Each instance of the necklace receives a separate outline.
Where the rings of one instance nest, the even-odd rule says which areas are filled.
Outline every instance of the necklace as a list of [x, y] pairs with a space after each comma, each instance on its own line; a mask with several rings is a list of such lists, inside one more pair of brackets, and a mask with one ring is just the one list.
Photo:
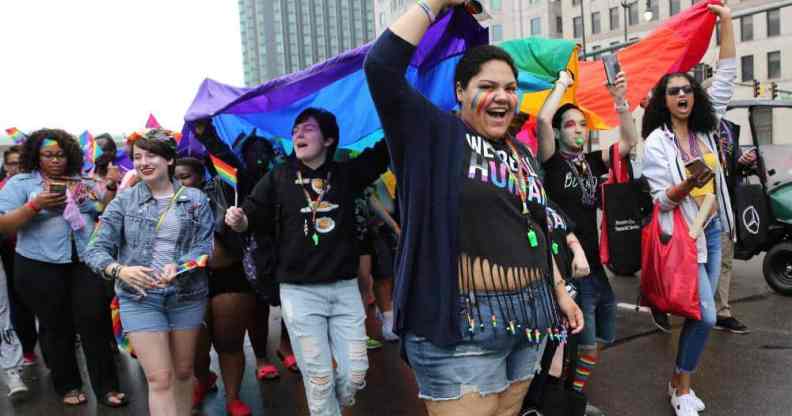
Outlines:
[[[318, 193], [316, 199], [312, 199], [310, 193], [306, 187], [301, 171], [298, 168], [297, 173], [297, 181], [303, 192], [307, 202], [313, 231], [311, 238], [315, 246], [318, 246], [319, 242], [319, 237], [317, 233], [316, 220], [317, 214], [323, 199], [326, 194], [330, 189], [330, 180], [332, 176], [332, 172], [329, 171], [321, 186], [321, 189]], [[307, 238], [309, 233], [308, 222], [307, 217], [304, 221], [304, 233]]]
[[526, 236], [528, 240], [530, 247], [534, 248], [538, 246], [538, 238], [536, 233], [531, 226], [530, 213], [527, 203], [527, 191], [528, 183], [527, 176], [530, 171], [525, 160], [521, 157], [510, 137], [505, 140], [513, 157], [517, 162], [518, 195], [519, 194], [522, 206], [522, 213], [526, 220], [528, 230]]

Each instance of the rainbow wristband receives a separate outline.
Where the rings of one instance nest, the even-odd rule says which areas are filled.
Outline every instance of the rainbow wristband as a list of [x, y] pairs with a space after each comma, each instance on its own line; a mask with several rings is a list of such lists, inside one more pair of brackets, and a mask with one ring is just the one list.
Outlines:
[[432, 24], [434, 23], [436, 18], [435, 14], [432, 9], [430, 5], [428, 4], [423, 0], [417, 0], [417, 5], [421, 7], [427, 16], [431, 25]]

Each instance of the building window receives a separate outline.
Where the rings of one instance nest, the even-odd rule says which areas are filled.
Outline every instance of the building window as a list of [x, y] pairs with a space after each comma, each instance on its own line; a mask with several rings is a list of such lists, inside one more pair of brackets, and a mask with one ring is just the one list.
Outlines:
[[491, 32], [491, 42], [500, 42], [503, 38], [503, 29], [502, 25], [498, 24], [491, 26], [492, 31]]
[[490, 10], [494, 12], [500, 12], [502, 7], [502, 4], [501, 6], [502, 1], [500, 0], [491, 0], [490, 3]]
[[573, 37], [576, 38], [580, 38], [582, 35], [582, 16], [576, 16], [578, 17], [573, 17]]
[[592, 34], [597, 34], [601, 32], [601, 25], [600, 12], [593, 12], [591, 15]]
[[613, 7], [609, 9], [609, 26], [611, 31], [618, 29], [620, 25], [619, 12], [619, 8], [617, 7]]
[[753, 15], [747, 15], [749, 16], [742, 17], [740, 26], [741, 30], [741, 41], [750, 41], [754, 39], [753, 32]]
[[754, 74], [753, 55], [741, 56], [741, 78], [742, 82], [748, 82], [754, 80]]
[[669, 16], [673, 16], [680, 12], [681, 7], [680, 2], [680, 0], [670, 0], [669, 5]]
[[629, 25], [631, 26], [639, 24], [638, 2], [633, 2], [628, 4], [628, 17]]
[[767, 37], [774, 37], [780, 35], [780, 9], [775, 9], [767, 12]]
[[379, 15], [379, 22], [380, 26], [385, 26], [385, 13], [383, 12], [382, 11]]
[[772, 52], [768, 52], [767, 57], [768, 79], [776, 79], [781, 77], [781, 51], [774, 51]]
[[563, 34], [563, 21], [562, 17], [558, 16], [556, 18], [556, 32], [559, 34]]
[[531, 19], [530, 23], [530, 27], [531, 35], [534, 36], [539, 36], [541, 33], [541, 18], [539, 17], [535, 17]]
[[580, 0], [572, 0], [572, 6], [577, 6], [579, 4]]
[[647, 10], [652, 12], [652, 17], [648, 20], [652, 21], [656, 21], [659, 20], [659, 5], [657, 0], [647, 0]]

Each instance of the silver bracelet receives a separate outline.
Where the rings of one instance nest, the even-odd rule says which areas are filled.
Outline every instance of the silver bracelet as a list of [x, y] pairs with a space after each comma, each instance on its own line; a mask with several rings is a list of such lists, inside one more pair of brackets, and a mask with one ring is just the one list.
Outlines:
[[621, 105], [617, 104], [614, 104], [614, 107], [617, 113], [623, 113], [629, 111], [629, 102], [625, 99], [624, 99]]
[[423, 0], [417, 0], [417, 4], [421, 7], [427, 16], [431, 25], [435, 22], [436, 17], [430, 5], [428, 4]]

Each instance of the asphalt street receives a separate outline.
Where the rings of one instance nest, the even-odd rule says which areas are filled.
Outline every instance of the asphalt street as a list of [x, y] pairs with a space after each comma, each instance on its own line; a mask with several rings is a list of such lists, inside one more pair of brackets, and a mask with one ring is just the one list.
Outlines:
[[[792, 300], [772, 293], [761, 276], [761, 257], [748, 262], [736, 262], [732, 296], [735, 315], [750, 327], [751, 334], [739, 335], [713, 331], [699, 371], [694, 377], [694, 390], [708, 405], [705, 415], [792, 416], [792, 380], [789, 376], [792, 365]], [[665, 385], [672, 372], [681, 319], [672, 320], [675, 329], [672, 335], [663, 334], [654, 328], [648, 315], [626, 306], [635, 303], [638, 287], [638, 278], [614, 276], [611, 281], [622, 305], [618, 313], [618, 335], [616, 343], [605, 350], [589, 384], [589, 400], [611, 415], [673, 416], [665, 391]], [[79, 415], [147, 415], [147, 403], [145, 383], [142, 371], [135, 361], [122, 353], [119, 360], [123, 389], [130, 394], [131, 404], [127, 409], [112, 410], [99, 406], [87, 386], [90, 398], [86, 405], [75, 408], [64, 408], [52, 389], [47, 370], [41, 366], [26, 370], [33, 390], [29, 400], [13, 405], [7, 400], [4, 388], [0, 388], [0, 415], [32, 416]], [[411, 372], [400, 360], [398, 345], [392, 344], [381, 350], [370, 352], [370, 369], [365, 390], [360, 393], [353, 414], [357, 416], [424, 415]], [[252, 351], [247, 347], [248, 364], [241, 398], [252, 407], [255, 415], [299, 416], [308, 414], [301, 378], [282, 369], [280, 381], [258, 383], [254, 376]], [[207, 415], [224, 415], [225, 403], [221, 387], [220, 392], [210, 393], [201, 413]], [[279, 313], [272, 313], [272, 347], [277, 343]]]

